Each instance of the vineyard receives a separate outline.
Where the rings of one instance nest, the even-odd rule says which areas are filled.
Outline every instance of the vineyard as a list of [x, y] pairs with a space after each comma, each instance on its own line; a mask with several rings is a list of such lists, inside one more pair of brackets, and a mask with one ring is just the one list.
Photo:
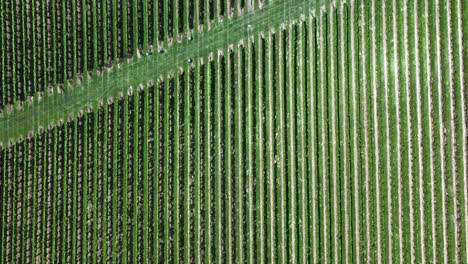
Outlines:
[[466, 79], [468, 8], [463, 0], [346, 1], [264, 0], [42, 0], [0, 1], [0, 263], [350, 263], [468, 263], [468, 119]]

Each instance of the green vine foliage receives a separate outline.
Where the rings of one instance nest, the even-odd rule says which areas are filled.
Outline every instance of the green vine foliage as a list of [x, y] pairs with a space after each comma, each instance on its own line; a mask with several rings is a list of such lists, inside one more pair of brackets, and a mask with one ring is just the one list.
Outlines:
[[42, 0], [0, 1], [0, 263], [104, 263], [395, 263], [468, 263], [468, 120], [466, 78], [468, 9], [462, 0], [400, 1], [210, 0]]

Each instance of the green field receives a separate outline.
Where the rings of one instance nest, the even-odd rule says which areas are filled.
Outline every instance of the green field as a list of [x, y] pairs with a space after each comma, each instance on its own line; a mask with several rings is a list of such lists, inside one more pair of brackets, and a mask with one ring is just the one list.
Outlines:
[[468, 263], [468, 120], [466, 79], [468, 8], [463, 0], [399, 1], [300, 1], [180, 0], [36, 1], [1, 1], [0, 164], [0, 263], [68, 262], [153, 263], [364, 263]]

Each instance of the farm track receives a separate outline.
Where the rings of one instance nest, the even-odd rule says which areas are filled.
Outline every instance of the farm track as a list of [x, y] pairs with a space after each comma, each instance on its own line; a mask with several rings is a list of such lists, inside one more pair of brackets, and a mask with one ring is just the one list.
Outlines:
[[[112, 64], [112, 68], [24, 106], [0, 117], [0, 162], [1, 262], [95, 262], [274, 263], [278, 262], [307, 263], [407, 263], [466, 263], [468, 259], [468, 161], [466, 89], [466, 26], [468, 11], [461, 0], [407, 1], [354, 1], [326, 3], [313, 3], [298, 0], [287, 2], [274, 1], [252, 11], [222, 22], [214, 22], [208, 32], [193, 32], [191, 41], [183, 30], [181, 43], [165, 44], [170, 35], [163, 35], [163, 52], [133, 59], [127, 64]], [[139, 40], [131, 39], [125, 47], [139, 47]], [[209, 11], [203, 22], [218, 13]], [[131, 31], [138, 33], [136, 17]], [[119, 8], [140, 10], [133, 5]], [[151, 39], [160, 39], [158, 30]], [[225, 14], [232, 3], [226, 2]], [[187, 19], [183, 28], [191, 28]]]

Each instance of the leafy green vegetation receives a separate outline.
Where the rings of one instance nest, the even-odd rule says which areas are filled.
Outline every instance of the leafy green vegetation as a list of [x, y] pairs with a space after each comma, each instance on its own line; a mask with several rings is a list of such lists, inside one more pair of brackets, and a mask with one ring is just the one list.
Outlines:
[[[264, 2], [222, 1], [115, 1], [51, 3], [52, 13], [62, 9], [62, 20], [41, 10], [41, 15], [28, 9], [30, 1], [2, 3], [1, 16], [23, 13], [54, 19], [52, 33], [68, 27], [66, 12], [91, 17], [82, 28], [89, 44], [69, 45], [66, 37], [54, 39], [44, 51], [42, 64], [53, 65], [52, 77], [39, 86], [54, 85], [49, 94], [33, 88], [31, 102], [21, 104], [18, 90], [31, 91], [18, 80], [28, 80], [28, 68], [7, 66], [28, 58], [20, 41], [2, 46], [2, 85], [7, 105], [0, 118], [1, 234], [1, 262], [61, 262], [274, 263], [448, 262], [463, 263], [467, 261], [468, 179], [466, 60], [466, 25], [468, 10], [461, 1], [361, 1], [311, 2], [301, 0]], [[27, 26], [29, 22], [13, 18], [2, 21], [2, 44], [19, 30], [8, 23]], [[68, 54], [69, 46], [76, 55], [81, 49], [84, 68], [79, 68], [74, 56], [71, 75], [67, 63], [60, 64], [59, 54]], [[121, 21], [117, 14], [127, 10]], [[100, 22], [113, 25], [100, 28]], [[59, 85], [72, 77], [70, 84]]]

